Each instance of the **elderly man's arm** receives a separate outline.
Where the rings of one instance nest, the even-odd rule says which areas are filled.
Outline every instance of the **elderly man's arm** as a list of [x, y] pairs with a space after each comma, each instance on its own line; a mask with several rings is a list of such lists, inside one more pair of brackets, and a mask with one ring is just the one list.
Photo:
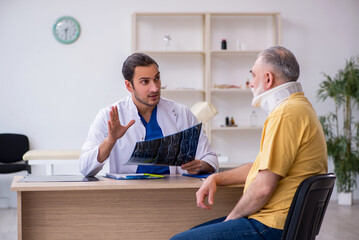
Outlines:
[[[199, 189], [196, 194], [197, 202], [197, 206], [206, 209], [211, 209], [211, 207], [214, 203], [214, 196], [217, 189], [217, 185], [227, 185], [242, 184], [244, 183], [251, 168], [254, 163], [250, 163], [243, 165], [231, 170], [219, 173], [213, 174], [209, 176]], [[208, 198], [208, 204], [204, 203], [206, 198]]]
[[280, 176], [268, 170], [261, 170], [248, 188], [248, 189], [228, 216], [227, 215], [226, 221], [229, 220], [237, 219], [242, 217], [246, 217], [256, 212], [262, 208], [268, 201], [270, 199], [276, 188], [280, 179]]

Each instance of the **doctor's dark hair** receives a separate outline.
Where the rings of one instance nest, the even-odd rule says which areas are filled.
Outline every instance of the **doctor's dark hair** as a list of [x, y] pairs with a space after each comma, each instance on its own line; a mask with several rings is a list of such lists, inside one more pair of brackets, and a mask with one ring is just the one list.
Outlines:
[[124, 79], [130, 81], [133, 86], [133, 79], [134, 71], [137, 66], [148, 66], [154, 64], [158, 67], [158, 65], [154, 59], [153, 59], [149, 56], [143, 53], [135, 53], [131, 55], [124, 61], [122, 69], [122, 72]]
[[293, 53], [287, 49], [283, 47], [279, 46], [275, 46], [264, 50], [260, 54], [259, 52], [258, 58], [261, 57], [263, 62], [273, 67], [274, 73], [279, 75], [277, 76], [284, 80], [289, 81], [297, 81], [299, 77], [300, 73], [300, 68], [298, 63]]

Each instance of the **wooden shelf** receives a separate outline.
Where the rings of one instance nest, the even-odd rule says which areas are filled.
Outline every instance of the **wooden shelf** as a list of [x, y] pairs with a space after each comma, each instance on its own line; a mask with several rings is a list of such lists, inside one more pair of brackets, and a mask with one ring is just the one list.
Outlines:
[[253, 127], [249, 126], [238, 126], [236, 127], [212, 127], [211, 130], [214, 131], [234, 131], [251, 130], [262, 130], [262, 127], [260, 126]]
[[211, 92], [214, 93], [227, 93], [231, 92], [236, 93], [251, 93], [253, 92], [249, 89], [235, 88], [230, 88], [228, 89], [211, 89]]
[[234, 17], [241, 16], [278, 16], [281, 14], [278, 12], [241, 12], [218, 12], [214, 13], [211, 13], [211, 16], [236, 16]]
[[204, 95], [205, 91], [204, 90], [198, 89], [161, 89], [162, 92], [169, 93], [175, 93], [179, 92], [184, 93], [203, 93]]
[[240, 166], [244, 164], [240, 163], [231, 163], [227, 162], [229, 163], [219, 163], [219, 167], [221, 168], [228, 169], [235, 168]]
[[261, 52], [260, 50], [256, 51], [258, 50], [249, 51], [233, 50], [214, 50], [210, 52], [214, 55], [224, 55], [229, 54], [234, 55], [232, 54], [241, 55], [257, 55]]

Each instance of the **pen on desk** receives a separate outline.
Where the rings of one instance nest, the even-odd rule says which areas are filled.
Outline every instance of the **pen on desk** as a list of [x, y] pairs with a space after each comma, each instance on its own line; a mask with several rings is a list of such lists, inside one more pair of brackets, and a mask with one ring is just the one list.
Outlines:
[[165, 176], [162, 175], [152, 174], [145, 173], [143, 174], [147, 176], [148, 175], [150, 177], [157, 177], [161, 178]]

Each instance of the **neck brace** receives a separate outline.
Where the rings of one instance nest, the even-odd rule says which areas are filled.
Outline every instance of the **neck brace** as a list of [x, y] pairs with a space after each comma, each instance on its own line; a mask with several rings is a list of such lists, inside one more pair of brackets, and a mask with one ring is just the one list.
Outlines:
[[271, 112], [281, 103], [285, 100], [288, 99], [291, 94], [299, 92], [303, 92], [302, 88], [300, 83], [296, 82], [289, 82], [280, 85], [259, 95], [252, 100], [252, 106], [256, 107], [260, 107], [264, 110], [267, 115]]

